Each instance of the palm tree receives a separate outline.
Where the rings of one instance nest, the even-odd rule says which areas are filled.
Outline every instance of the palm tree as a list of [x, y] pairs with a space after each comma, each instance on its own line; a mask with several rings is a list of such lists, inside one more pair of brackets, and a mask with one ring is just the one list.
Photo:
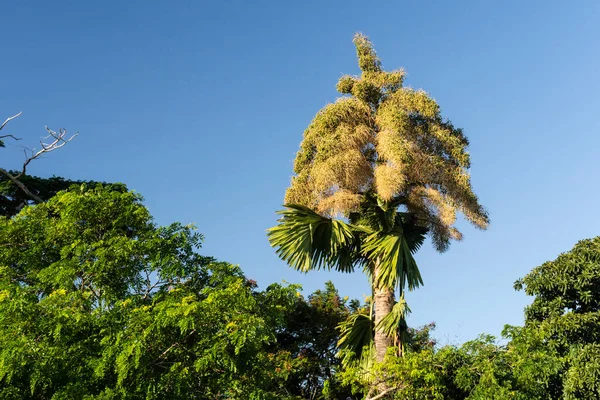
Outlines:
[[[270, 229], [268, 234], [271, 244], [277, 248], [277, 254], [292, 267], [303, 272], [315, 269], [334, 269], [344, 272], [353, 272], [358, 266], [371, 278], [373, 288], [375, 325], [381, 324], [384, 317], [392, 311], [394, 304], [394, 288], [403, 293], [405, 287], [412, 289], [422, 284], [422, 279], [412, 253], [416, 252], [425, 239], [426, 229], [417, 223], [412, 214], [399, 212], [393, 203], [386, 209], [375, 203], [373, 196], [366, 196], [364, 201], [358, 212], [350, 213], [348, 222], [342, 220], [325, 217], [304, 206], [298, 205], [288, 205], [285, 210], [278, 212], [282, 216], [278, 225]], [[392, 344], [392, 337], [382, 329], [375, 330], [374, 342], [377, 360], [382, 360], [388, 347]]]
[[443, 119], [438, 104], [424, 91], [417, 91], [403, 86], [404, 70], [385, 72], [370, 42], [363, 34], [354, 36], [361, 76], [342, 76], [336, 87], [345, 96], [319, 111], [305, 132], [294, 166], [295, 174], [285, 196], [285, 209], [280, 212], [279, 224], [268, 231], [268, 237], [280, 258], [299, 271], [330, 269], [346, 272], [362, 269], [369, 277], [373, 290], [376, 361], [381, 361], [393, 341], [385, 327], [391, 321], [399, 321], [401, 316], [393, 315], [384, 320], [394, 309], [396, 289], [402, 296], [405, 289], [413, 289], [424, 283], [413, 256], [428, 234], [438, 251], [447, 250], [451, 239], [460, 240], [463, 235], [453, 226], [459, 211], [475, 226], [484, 229], [489, 225], [488, 217], [472, 189], [468, 172], [470, 164], [467, 138], [447, 120]]

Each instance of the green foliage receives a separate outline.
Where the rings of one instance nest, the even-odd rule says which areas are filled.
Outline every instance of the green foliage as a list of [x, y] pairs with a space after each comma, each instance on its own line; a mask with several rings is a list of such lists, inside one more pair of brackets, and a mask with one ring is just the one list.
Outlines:
[[[385, 211], [379, 206], [374, 206], [380, 212], [370, 215], [366, 212], [359, 214], [361, 218], [354, 225], [343, 221], [324, 217], [306, 207], [298, 205], [288, 205], [285, 210], [277, 212], [282, 216], [278, 225], [268, 230], [268, 237], [278, 256], [294, 268], [303, 272], [315, 269], [334, 268], [343, 272], [352, 272], [356, 266], [369, 266], [377, 259], [383, 273], [376, 276], [375, 284], [393, 288], [398, 284], [401, 289], [407, 284], [411, 289], [422, 284], [422, 278], [412, 254], [420, 247], [425, 238], [426, 230], [415, 223], [408, 215], [398, 212], [393, 208], [389, 211]], [[367, 267], [366, 271], [370, 276], [373, 272]]]
[[435, 342], [429, 337], [433, 324], [419, 329], [406, 329], [405, 352], [401, 358], [390, 348], [384, 362], [368, 364], [354, 362], [346, 364], [346, 368], [341, 372], [340, 376], [343, 383], [351, 387], [356, 398], [364, 398], [371, 397], [379, 386], [383, 383], [389, 391], [388, 398], [407, 399], [444, 399], [448, 392], [444, 381], [445, 375], [439, 364], [438, 353], [434, 351]]
[[535, 297], [533, 303], [525, 309], [526, 324], [523, 332], [539, 338], [540, 346], [546, 352], [551, 351], [560, 362], [561, 368], [553, 375], [549, 377], [552, 397], [557, 398], [562, 395], [567, 399], [589, 399], [600, 398], [600, 357], [598, 357], [598, 347], [600, 343], [600, 237], [579, 241], [571, 251], [559, 255], [556, 260], [544, 263], [515, 284], [516, 289], [524, 289], [526, 293]]
[[407, 329], [406, 350], [403, 357], [399, 357], [390, 349], [383, 363], [376, 363], [370, 368], [366, 369], [357, 364], [350, 365], [341, 374], [343, 383], [352, 387], [356, 396], [368, 396], [380, 383], [385, 383], [389, 391], [389, 398], [406, 400], [415, 399], [425, 399], [429, 400], [442, 399], [455, 400], [520, 399], [525, 400], [559, 398], [550, 396], [552, 388], [548, 385], [560, 367], [560, 361], [553, 354], [545, 353], [543, 349], [532, 346], [531, 338], [515, 338], [507, 345], [499, 345], [493, 336], [483, 335], [460, 346], [450, 346], [436, 347], [436, 343], [430, 337], [431, 325], [420, 329]]
[[517, 282], [516, 287], [535, 297], [533, 303], [525, 309], [526, 322], [524, 327], [505, 326], [502, 345], [492, 336], [483, 335], [460, 346], [435, 347], [429, 336], [429, 331], [415, 335], [415, 331], [408, 330], [407, 347], [403, 357], [397, 357], [390, 351], [383, 363], [375, 363], [371, 369], [361, 368], [359, 364], [352, 364], [342, 372], [343, 382], [353, 388], [356, 394], [368, 397], [382, 382], [388, 386], [390, 399], [469, 399], [473, 400], [504, 399], [540, 400], [553, 399], [600, 399], [600, 343], [598, 339], [598, 313], [600, 309], [600, 237], [579, 242], [570, 252], [562, 254], [554, 261], [545, 263]]
[[338, 325], [340, 333], [340, 337], [337, 344], [341, 350], [338, 355], [342, 360], [342, 365], [347, 366], [360, 367], [366, 370], [372, 365], [374, 354], [374, 332], [375, 326], [371, 316], [371, 308], [364, 307], [356, 311]]
[[[96, 185], [96, 182], [87, 182], [70, 180], [59, 177], [43, 178], [27, 175], [22, 175], [19, 179], [29, 190], [33, 194], [44, 200], [48, 200], [60, 191], [65, 190], [73, 186], [79, 186], [83, 184], [90, 186]], [[4, 175], [0, 173], [0, 216], [15, 216], [23, 207], [34, 203], [32, 199], [8, 178]], [[16, 171], [7, 171], [14, 176], [18, 174]]]
[[600, 399], [600, 344], [596, 343], [582, 346], [574, 346], [571, 351], [568, 357], [569, 367], [564, 378], [564, 389], [565, 399]]
[[402, 290], [406, 284], [411, 290], [423, 284], [421, 275], [405, 236], [400, 228], [399, 232], [388, 233], [374, 232], [365, 237], [362, 247], [363, 253], [371, 260], [379, 260], [381, 268], [381, 272], [374, 277], [374, 284], [380, 287], [394, 288], [397, 284]]
[[406, 318], [410, 310], [403, 296], [392, 308], [391, 312], [385, 316], [376, 325], [373, 319], [373, 300], [368, 299], [367, 305], [359, 308], [344, 321], [339, 324], [337, 328], [340, 332], [340, 337], [337, 344], [340, 350], [338, 355], [342, 360], [342, 365], [361, 368], [367, 370], [373, 365], [374, 355], [374, 335], [377, 328], [394, 340], [394, 345], [399, 355], [404, 354], [405, 347], [414, 341], [409, 334]]
[[[336, 326], [350, 311], [332, 286], [310, 297], [308, 302], [297, 296], [298, 287], [276, 285], [257, 293], [255, 284], [245, 278], [238, 267], [196, 254], [202, 238], [192, 227], [175, 224], [165, 227], [155, 226], [140, 197], [121, 186], [99, 186], [60, 193], [45, 203], [26, 207], [12, 218], [0, 218], [0, 398], [37, 399], [117, 399], [208, 398], [273, 399], [298, 398], [307, 390], [318, 393], [337, 365], [333, 356], [337, 339]], [[325, 377], [323, 365], [324, 351], [329, 353], [330, 366]], [[301, 315], [305, 319], [302, 331], [298, 325]], [[283, 344], [282, 334], [294, 338]]]
[[354, 264], [360, 260], [357, 236], [360, 232], [350, 225], [342, 221], [323, 217], [306, 207], [297, 205], [289, 205], [285, 210], [277, 212], [282, 216], [278, 225], [268, 230], [268, 236], [272, 246], [276, 247], [278, 256], [295, 269], [304, 272], [314, 269], [329, 269], [334, 268], [344, 272], [353, 272]]
[[56, 195], [45, 203], [26, 207], [12, 218], [0, 217], [0, 399], [179, 399], [202, 398], [255, 399], [322, 399], [324, 386], [332, 396], [343, 396], [348, 391], [336, 378], [341, 363], [336, 357], [337, 327], [358, 305], [341, 298], [332, 284], [304, 299], [297, 285], [272, 285], [263, 291], [256, 291], [256, 282], [246, 279], [239, 268], [197, 254], [202, 238], [192, 227], [177, 224], [161, 227], [155, 225], [140, 196], [118, 185], [88, 187], [84, 185]]
[[378, 277], [376, 284], [392, 288], [397, 284], [404, 288], [405, 281], [411, 289], [422, 285], [422, 279], [412, 253], [416, 252], [425, 239], [426, 229], [418, 225], [409, 214], [398, 212], [395, 207], [386, 207], [376, 203], [374, 198], [368, 197], [361, 206], [361, 212], [351, 215], [351, 220], [355, 220], [355, 224], [349, 224], [343, 221], [324, 217], [306, 207], [298, 205], [288, 205], [285, 210], [277, 212], [282, 216], [278, 225], [268, 230], [268, 237], [278, 256], [294, 268], [303, 272], [324, 268], [329, 269], [334, 268], [343, 272], [352, 272], [356, 266], [364, 266], [370, 261], [378, 259], [383, 271]]
[[398, 302], [393, 306], [392, 311], [381, 319], [377, 328], [381, 329], [387, 336], [396, 338], [396, 342], [395, 345], [400, 347], [400, 354], [403, 353], [402, 349], [405, 343], [409, 343], [410, 339], [406, 335], [407, 324], [406, 323], [406, 317], [411, 311], [406, 302], [403, 294]]
[[518, 289], [524, 289], [527, 294], [535, 297], [533, 302], [526, 310], [526, 324], [537, 327], [547, 335], [550, 345], [563, 352], [568, 351], [569, 344], [576, 343], [596, 343], [600, 341], [600, 237], [581, 241], [569, 252], [561, 254], [555, 261], [547, 262], [536, 268], [524, 278], [518, 281], [514, 286]]
[[[276, 332], [276, 341], [268, 347], [268, 351], [289, 354], [290, 360], [290, 372], [286, 377], [285, 381], [280, 379], [278, 383], [281, 393], [288, 393], [302, 399], [345, 398], [351, 393], [340, 383], [337, 376], [341, 367], [340, 359], [336, 357], [337, 349], [336, 344], [339, 338], [336, 328], [339, 323], [346, 320], [349, 314], [357, 309], [358, 305], [356, 301], [350, 301], [346, 298], [341, 298], [331, 282], [327, 282], [324, 290], [317, 291], [305, 299], [297, 291], [292, 295], [293, 285], [285, 289], [279, 285], [272, 285], [257, 295], [266, 297], [262, 309], [282, 310], [277, 321], [272, 323]], [[287, 299], [280, 299], [281, 294], [286, 294]], [[285, 311], [281, 305], [287, 305]]]

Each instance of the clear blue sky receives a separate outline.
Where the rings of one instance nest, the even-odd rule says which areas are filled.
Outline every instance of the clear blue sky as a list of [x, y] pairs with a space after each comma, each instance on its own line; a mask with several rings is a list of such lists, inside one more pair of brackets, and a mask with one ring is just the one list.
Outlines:
[[[598, 171], [600, 116], [600, 3], [596, 1], [392, 2], [371, 7], [365, 1], [225, 1], [221, 2], [181, 1], [5, 1], [1, 3], [0, 45], [1, 53], [0, 118], [22, 110], [24, 115], [11, 125], [11, 132], [26, 138], [26, 144], [35, 145], [45, 124], [81, 132], [79, 137], [67, 147], [30, 167], [35, 175], [124, 182], [143, 194], [158, 223], [195, 222], [206, 238], [203, 253], [240, 264], [248, 276], [263, 286], [283, 279], [303, 284], [307, 293], [334, 279], [342, 294], [360, 298], [369, 292], [365, 276], [330, 273], [297, 274], [277, 259], [265, 238], [265, 229], [274, 225], [303, 130], [320, 108], [336, 98], [335, 83], [343, 73], [358, 73], [351, 37], [358, 30], [370, 36], [386, 68], [406, 67], [409, 85], [427, 90], [439, 101], [446, 116], [463, 128], [471, 141], [473, 183], [493, 222], [485, 233], [464, 225], [465, 239], [440, 256], [428, 245], [417, 255], [426, 286], [408, 295], [413, 325], [436, 321], [440, 341], [460, 342], [484, 332], [498, 334], [505, 323], [521, 324], [523, 307], [531, 300], [511, 288], [514, 281], [536, 266], [571, 248], [577, 240], [600, 234]], [[17, 166], [22, 155], [17, 147], [3, 150], [2, 166]]]

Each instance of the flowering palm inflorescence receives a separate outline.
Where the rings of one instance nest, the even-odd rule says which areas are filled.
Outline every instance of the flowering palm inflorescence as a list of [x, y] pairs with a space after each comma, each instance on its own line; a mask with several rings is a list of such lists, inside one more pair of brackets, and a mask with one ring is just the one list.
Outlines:
[[295, 174], [285, 197], [285, 203], [304, 205], [326, 216], [340, 215], [347, 216], [358, 210], [367, 193], [375, 193], [382, 202], [397, 201], [418, 218], [421, 224], [428, 229], [437, 249], [441, 251], [446, 250], [451, 239], [461, 240], [462, 235], [454, 226], [457, 212], [462, 212], [471, 223], [484, 230], [488, 224], [488, 216], [472, 190], [469, 176], [470, 158], [467, 151], [468, 141], [461, 129], [454, 127], [451, 122], [442, 118], [439, 105], [426, 92], [402, 86], [405, 75], [403, 70], [388, 72], [382, 70], [381, 64], [368, 38], [359, 34], [354, 37], [361, 73], [359, 77], [343, 76], [337, 84], [338, 91], [347, 95], [328, 105], [319, 112], [306, 130], [294, 167]]

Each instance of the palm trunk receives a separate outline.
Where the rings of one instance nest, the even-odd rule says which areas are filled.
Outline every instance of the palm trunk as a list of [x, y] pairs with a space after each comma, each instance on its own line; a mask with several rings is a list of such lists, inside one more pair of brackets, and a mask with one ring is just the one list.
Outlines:
[[[376, 327], [383, 318], [384, 317], [391, 312], [394, 305], [394, 290], [389, 288], [379, 287], [374, 283], [373, 292], [374, 292], [375, 312], [374, 320]], [[381, 331], [376, 329], [374, 336], [374, 342], [376, 358], [376, 361], [381, 362], [384, 358], [388, 348], [393, 346], [393, 338], [389, 337]], [[374, 266], [374, 282], [377, 281], [377, 277], [379, 273], [379, 264], [377, 261]]]

